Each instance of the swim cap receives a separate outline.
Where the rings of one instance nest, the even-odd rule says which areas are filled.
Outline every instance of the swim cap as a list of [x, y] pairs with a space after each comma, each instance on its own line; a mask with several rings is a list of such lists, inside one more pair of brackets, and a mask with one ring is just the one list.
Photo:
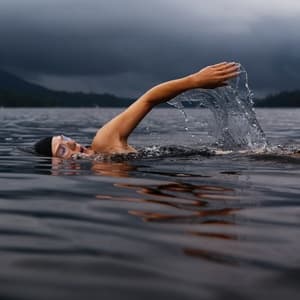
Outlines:
[[47, 137], [40, 140], [34, 144], [34, 148], [37, 154], [47, 156], [52, 156], [52, 136], [48, 137]]

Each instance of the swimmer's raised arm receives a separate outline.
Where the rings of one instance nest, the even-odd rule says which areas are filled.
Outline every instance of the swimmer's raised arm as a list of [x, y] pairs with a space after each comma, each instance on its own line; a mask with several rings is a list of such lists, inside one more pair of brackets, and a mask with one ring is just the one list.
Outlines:
[[130, 152], [134, 149], [127, 145], [127, 139], [131, 133], [145, 116], [149, 113], [154, 106], [167, 101], [184, 92], [191, 89], [200, 88], [209, 89], [224, 86], [226, 85], [226, 81], [237, 76], [239, 67], [237, 63], [230, 63], [225, 62], [210, 66], [209, 66], [195, 73], [182, 78], [166, 82], [155, 86], [144, 94], [124, 111], [118, 115], [102, 127], [97, 133], [93, 140], [92, 149], [97, 152], [123, 152], [127, 150]]

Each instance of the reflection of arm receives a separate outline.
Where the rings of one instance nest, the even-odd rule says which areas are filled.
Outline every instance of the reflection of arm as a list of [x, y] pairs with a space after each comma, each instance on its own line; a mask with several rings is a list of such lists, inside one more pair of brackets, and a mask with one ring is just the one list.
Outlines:
[[237, 66], [232, 64], [222, 63], [217, 65], [207, 67], [192, 75], [160, 84], [154, 87], [148, 91], [129, 107], [106, 124], [97, 132], [92, 144], [92, 148], [97, 152], [110, 152], [110, 150], [127, 145], [127, 138], [139, 123], [154, 106], [169, 100], [181, 93], [190, 89], [197, 88], [214, 88], [220, 86], [224, 86], [227, 79], [237, 76]]

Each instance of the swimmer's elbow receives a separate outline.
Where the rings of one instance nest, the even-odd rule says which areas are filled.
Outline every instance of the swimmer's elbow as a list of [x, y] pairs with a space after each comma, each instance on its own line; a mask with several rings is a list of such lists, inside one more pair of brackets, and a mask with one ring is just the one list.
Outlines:
[[181, 78], [162, 83], [154, 87], [144, 94], [142, 97], [147, 104], [153, 107], [154, 106], [168, 101], [175, 97], [181, 93], [193, 88], [191, 77], [191, 76]]
[[143, 103], [144, 107], [148, 109], [150, 109], [157, 105], [161, 104], [161, 103], [165, 102], [165, 100], [162, 94], [154, 88], [144, 94], [138, 101], [142, 103]]

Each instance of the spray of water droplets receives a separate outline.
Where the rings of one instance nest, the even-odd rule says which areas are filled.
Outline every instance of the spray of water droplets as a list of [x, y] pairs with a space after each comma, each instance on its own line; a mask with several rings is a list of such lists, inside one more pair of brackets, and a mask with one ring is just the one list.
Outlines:
[[267, 147], [267, 141], [264, 133], [257, 119], [253, 106], [253, 94], [250, 89], [248, 83], [248, 75], [244, 67], [240, 64], [240, 74], [237, 78], [230, 80], [228, 86], [214, 89], [196, 89], [188, 91], [176, 97], [167, 103], [179, 109], [184, 115], [187, 121], [187, 114], [185, 108], [187, 104], [193, 104], [197, 107], [207, 107], [212, 113], [213, 117], [213, 121], [210, 128], [213, 136], [216, 140], [217, 146], [226, 150], [236, 150], [245, 149], [252, 150], [263, 149]]

